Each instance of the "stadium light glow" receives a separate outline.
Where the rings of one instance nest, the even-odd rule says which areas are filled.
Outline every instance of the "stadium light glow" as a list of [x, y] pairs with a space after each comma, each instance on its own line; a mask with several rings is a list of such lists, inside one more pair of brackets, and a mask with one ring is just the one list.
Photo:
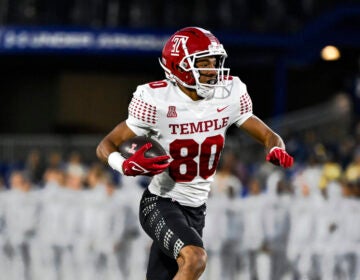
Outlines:
[[325, 46], [321, 51], [321, 56], [323, 60], [330, 61], [338, 60], [339, 59], [341, 55], [339, 50], [338, 48], [334, 46], [328, 45], [329, 46]]

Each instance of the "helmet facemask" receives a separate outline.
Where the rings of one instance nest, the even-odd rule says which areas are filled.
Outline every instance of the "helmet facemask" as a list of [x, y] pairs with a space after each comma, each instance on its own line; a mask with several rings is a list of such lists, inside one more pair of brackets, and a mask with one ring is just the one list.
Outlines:
[[[222, 47], [222, 45], [217, 45], [219, 51], [206, 51], [200, 52], [190, 55], [185, 56], [181, 62], [179, 66], [181, 70], [187, 72], [191, 72], [194, 79], [194, 84], [186, 84], [181, 81], [183, 86], [196, 90], [199, 96], [206, 99], [210, 99], [214, 97], [215, 91], [218, 88], [224, 88], [229, 83], [227, 83], [230, 71], [230, 68], [224, 68], [224, 63], [227, 56], [226, 52]], [[206, 57], [216, 57], [216, 68], [200, 68], [196, 66], [197, 60]], [[209, 83], [204, 83], [200, 81], [200, 76], [205, 74], [202, 73], [210, 70], [216, 72], [216, 80], [210, 80]], [[209, 48], [210, 50], [212, 46], [210, 44]]]

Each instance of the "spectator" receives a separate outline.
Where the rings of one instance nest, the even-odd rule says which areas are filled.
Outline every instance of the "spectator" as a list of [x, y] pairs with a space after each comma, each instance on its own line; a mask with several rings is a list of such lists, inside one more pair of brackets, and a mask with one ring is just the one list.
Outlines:
[[212, 184], [211, 189], [212, 196], [216, 196], [220, 195], [227, 196], [231, 188], [235, 195], [240, 195], [242, 192], [242, 183], [235, 175], [234, 169], [237, 163], [237, 160], [233, 152], [229, 151], [225, 151], [220, 162], [219, 167], [214, 177], [214, 180]]
[[10, 190], [7, 194], [6, 201], [5, 216], [6, 230], [11, 252], [10, 273], [12, 279], [26, 280], [31, 279], [31, 262], [33, 254], [32, 243], [38, 228], [38, 219], [40, 206], [38, 192], [34, 191], [29, 177], [25, 173], [18, 171], [12, 171], [10, 178]]
[[31, 182], [37, 185], [41, 185], [42, 181], [43, 175], [45, 168], [40, 151], [36, 149], [29, 151], [25, 164], [25, 171]]

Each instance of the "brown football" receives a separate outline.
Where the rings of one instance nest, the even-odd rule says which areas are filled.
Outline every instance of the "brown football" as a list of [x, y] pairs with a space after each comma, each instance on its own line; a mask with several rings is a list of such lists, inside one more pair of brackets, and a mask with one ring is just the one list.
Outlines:
[[150, 137], [144, 136], [137, 136], [132, 138], [131, 138], [124, 142], [120, 145], [119, 150], [120, 154], [125, 158], [129, 158], [131, 156], [140, 148], [145, 144], [151, 142], [152, 146], [149, 150], [145, 152], [145, 157], [150, 158], [156, 157], [158, 156], [167, 155], [166, 151], [165, 150], [158, 141]]

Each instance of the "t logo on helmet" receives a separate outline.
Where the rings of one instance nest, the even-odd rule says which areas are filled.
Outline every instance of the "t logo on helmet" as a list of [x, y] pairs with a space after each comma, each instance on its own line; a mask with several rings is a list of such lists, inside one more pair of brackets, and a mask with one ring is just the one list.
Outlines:
[[175, 35], [172, 40], [173, 44], [171, 51], [171, 55], [174, 56], [179, 56], [180, 51], [179, 48], [180, 44], [184, 44], [185, 45], [189, 37], [188, 36], [176, 35]]

